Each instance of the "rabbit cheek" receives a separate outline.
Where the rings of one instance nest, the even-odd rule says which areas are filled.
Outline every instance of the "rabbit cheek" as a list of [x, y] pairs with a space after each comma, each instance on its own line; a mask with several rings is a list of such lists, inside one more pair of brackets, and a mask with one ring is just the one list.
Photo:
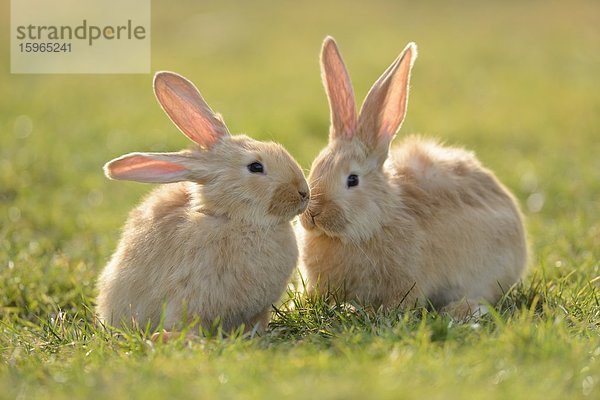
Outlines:
[[273, 193], [271, 202], [268, 209], [269, 214], [274, 216], [283, 218], [287, 220], [291, 220], [296, 215], [300, 214], [304, 209], [306, 203], [293, 185], [283, 184], [278, 186]]

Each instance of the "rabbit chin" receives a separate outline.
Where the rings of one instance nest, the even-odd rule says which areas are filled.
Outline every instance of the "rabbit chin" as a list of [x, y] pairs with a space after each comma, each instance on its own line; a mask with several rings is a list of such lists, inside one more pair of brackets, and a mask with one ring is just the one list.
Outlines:
[[307, 202], [298, 203], [285, 206], [285, 212], [282, 208], [278, 213], [274, 214], [270, 210], [266, 217], [263, 217], [263, 219], [271, 222], [270, 225], [275, 225], [280, 223], [289, 222], [293, 220], [297, 216], [302, 214], [305, 210], [307, 206]]

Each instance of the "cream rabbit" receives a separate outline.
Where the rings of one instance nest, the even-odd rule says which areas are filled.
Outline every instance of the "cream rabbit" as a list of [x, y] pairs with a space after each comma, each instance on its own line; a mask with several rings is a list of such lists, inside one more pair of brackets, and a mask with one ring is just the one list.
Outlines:
[[198, 145], [195, 150], [172, 153], [131, 153], [111, 161], [104, 166], [108, 178], [153, 183], [170, 183], [154, 190], [129, 216], [116, 251], [99, 278], [97, 308], [100, 319], [109, 324], [157, 328], [165, 306], [164, 328], [172, 329], [193, 318], [199, 318], [205, 327], [219, 320], [224, 330], [229, 331], [243, 324], [250, 330], [257, 324], [262, 328], [267, 325], [272, 304], [280, 298], [297, 263], [298, 249], [290, 221], [307, 207], [309, 194], [308, 186], [299, 166], [281, 145], [261, 142], [242, 135], [231, 136], [221, 118], [210, 109], [191, 82], [173, 72], [158, 72], [154, 80], [154, 92], [164, 110], [184, 134]]
[[328, 146], [321, 151], [312, 166], [309, 178], [311, 201], [300, 219], [305, 230], [302, 255], [308, 291], [342, 290], [346, 299], [355, 299], [364, 304], [387, 307], [425, 305], [444, 307], [455, 316], [465, 316], [475, 311], [481, 302], [493, 303], [522, 276], [526, 265], [527, 248], [521, 214], [514, 198], [489, 170], [485, 169], [471, 152], [458, 148], [444, 147], [434, 141], [410, 136], [390, 152], [390, 144], [405, 117], [411, 68], [416, 57], [416, 46], [411, 42], [371, 88], [357, 117], [351, 81], [334, 40], [327, 37], [322, 48], [321, 61], [322, 76], [329, 101], [332, 121]]

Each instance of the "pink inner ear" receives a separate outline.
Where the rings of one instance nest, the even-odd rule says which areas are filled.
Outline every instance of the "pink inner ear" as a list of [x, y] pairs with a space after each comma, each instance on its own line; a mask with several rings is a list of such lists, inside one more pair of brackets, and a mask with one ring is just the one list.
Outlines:
[[381, 76], [374, 84], [367, 95], [360, 111], [359, 123], [369, 134], [368, 140], [385, 141], [391, 141], [400, 127], [405, 117], [407, 106], [409, 87], [410, 73], [416, 54], [416, 46], [410, 42], [400, 55]]
[[230, 135], [222, 120], [217, 119], [214, 113], [202, 98], [195, 86], [188, 80], [176, 74], [168, 72], [160, 72], [155, 77], [154, 86], [156, 96], [164, 110], [181, 131], [192, 140], [204, 148], [210, 148], [219, 141], [222, 136]]
[[330, 106], [332, 125], [332, 131], [333, 137], [344, 137], [349, 139], [355, 134], [357, 123], [355, 99], [350, 78], [336, 44], [333, 38], [327, 37], [324, 42], [321, 55], [321, 65], [323, 80], [328, 97]]
[[139, 182], [156, 183], [164, 183], [180, 181], [184, 179], [187, 171], [185, 167], [174, 163], [150, 158], [142, 155], [132, 155], [112, 161], [106, 167], [107, 174], [111, 179], [130, 180]]

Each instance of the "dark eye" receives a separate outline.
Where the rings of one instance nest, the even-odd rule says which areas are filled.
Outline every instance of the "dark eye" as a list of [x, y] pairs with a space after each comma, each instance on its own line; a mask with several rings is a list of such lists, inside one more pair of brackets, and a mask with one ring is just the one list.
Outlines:
[[349, 187], [353, 187], [358, 185], [359, 183], [359, 179], [357, 175], [353, 174], [352, 174], [348, 176], [347, 181], [347, 186]]
[[253, 162], [247, 166], [248, 170], [253, 173], [262, 173], [264, 172], [264, 168], [262, 164], [259, 162]]

